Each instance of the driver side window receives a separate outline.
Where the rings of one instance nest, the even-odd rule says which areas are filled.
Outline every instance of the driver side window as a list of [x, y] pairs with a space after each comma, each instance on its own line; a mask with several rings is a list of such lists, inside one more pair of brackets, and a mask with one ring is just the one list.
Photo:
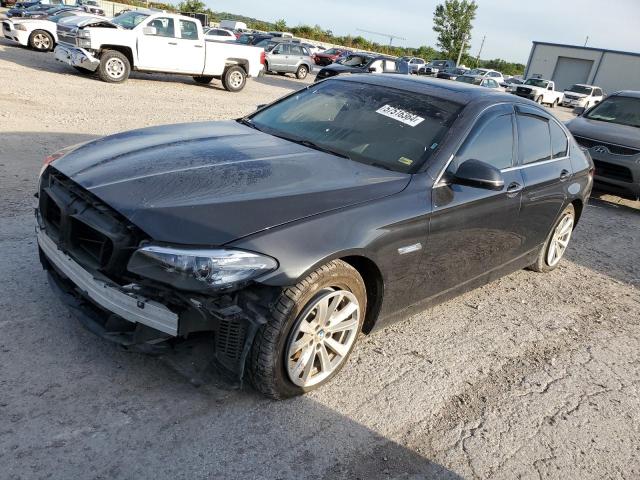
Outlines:
[[513, 130], [513, 114], [503, 114], [480, 122], [473, 129], [455, 156], [448, 169], [449, 173], [454, 174], [460, 165], [468, 160], [475, 159], [489, 164], [498, 169], [504, 169], [513, 166], [514, 135]]
[[156, 28], [156, 36], [167, 37], [175, 37], [174, 20], [170, 18], [162, 17], [152, 20], [147, 26]]

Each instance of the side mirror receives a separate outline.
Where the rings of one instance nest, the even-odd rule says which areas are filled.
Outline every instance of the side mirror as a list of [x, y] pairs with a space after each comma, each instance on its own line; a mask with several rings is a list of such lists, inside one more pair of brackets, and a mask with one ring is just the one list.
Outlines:
[[500, 170], [482, 161], [474, 159], [469, 159], [459, 166], [453, 177], [453, 183], [468, 186], [493, 190], [501, 190], [504, 186], [504, 179]]
[[573, 109], [573, 113], [578, 116], [581, 116], [585, 111], [586, 110], [585, 107], [576, 107]]
[[148, 26], [143, 28], [143, 34], [146, 35], [157, 35], [157, 31], [156, 27], [152, 27]]

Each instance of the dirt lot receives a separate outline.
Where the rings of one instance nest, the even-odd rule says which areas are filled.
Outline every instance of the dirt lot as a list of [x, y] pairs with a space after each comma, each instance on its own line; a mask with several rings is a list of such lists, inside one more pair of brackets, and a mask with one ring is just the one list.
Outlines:
[[330, 386], [303, 398], [282, 402], [268, 401], [247, 388], [238, 392], [190, 362], [195, 359], [162, 359], [124, 352], [83, 330], [51, 292], [37, 259], [33, 228], [33, 195], [42, 157], [66, 145], [131, 128], [165, 123], [234, 118], [301, 85], [296, 79], [271, 76], [250, 83], [242, 93], [233, 95], [216, 86], [198, 86], [188, 78], [138, 75], [124, 85], [108, 85], [57, 64], [50, 54], [40, 54], [0, 41], [0, 451], [0, 479], [263, 478], [447, 478], [560, 478], [565, 479], [640, 478], [640, 204], [608, 196], [592, 201], [576, 231], [570, 251], [559, 269], [548, 275], [522, 271], [368, 337], [362, 338], [349, 364]]

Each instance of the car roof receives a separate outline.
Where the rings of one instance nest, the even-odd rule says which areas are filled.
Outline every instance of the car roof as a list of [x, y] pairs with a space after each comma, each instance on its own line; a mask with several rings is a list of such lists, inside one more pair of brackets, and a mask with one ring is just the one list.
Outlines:
[[352, 74], [354, 75], [336, 77], [335, 81], [352, 81], [374, 85], [384, 86], [432, 96], [452, 101], [464, 105], [478, 101], [488, 100], [494, 101], [506, 101], [510, 103], [516, 103], [520, 101], [519, 97], [514, 98], [514, 95], [491, 89], [483, 88], [461, 82], [456, 82], [419, 76], [413, 76], [397, 74], [370, 75], [364, 74]]
[[621, 90], [623, 91], [618, 91], [609, 96], [611, 96], [615, 95], [616, 96], [622, 96], [636, 98], [640, 98], [640, 91], [628, 90]]

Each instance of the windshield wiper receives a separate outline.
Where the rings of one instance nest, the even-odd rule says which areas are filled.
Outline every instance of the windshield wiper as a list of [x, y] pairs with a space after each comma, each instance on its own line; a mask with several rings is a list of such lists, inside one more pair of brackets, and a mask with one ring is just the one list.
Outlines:
[[308, 147], [319, 151], [337, 156], [343, 158], [351, 160], [349, 156], [343, 153], [335, 151], [331, 149], [318, 145], [311, 141], [304, 139], [297, 139], [281, 135], [271, 134], [277, 137]]
[[239, 119], [236, 121], [244, 125], [257, 130], [259, 131], [263, 131], [258, 127], [249, 119], [245, 117]]

